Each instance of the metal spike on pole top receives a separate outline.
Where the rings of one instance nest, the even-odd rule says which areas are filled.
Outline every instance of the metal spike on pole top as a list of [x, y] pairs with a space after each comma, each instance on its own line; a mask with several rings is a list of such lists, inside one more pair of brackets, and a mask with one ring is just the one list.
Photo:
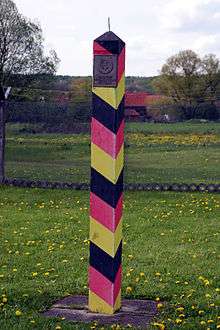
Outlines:
[[110, 17], [108, 17], [108, 30], [110, 33], [111, 29], [111, 24]]

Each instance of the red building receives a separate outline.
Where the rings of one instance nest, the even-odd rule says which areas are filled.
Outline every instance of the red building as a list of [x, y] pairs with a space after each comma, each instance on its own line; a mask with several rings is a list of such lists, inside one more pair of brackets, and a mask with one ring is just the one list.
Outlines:
[[150, 105], [152, 101], [157, 100], [162, 96], [158, 95], [154, 95], [146, 92], [126, 92], [125, 95], [125, 118], [130, 121], [139, 121], [143, 120], [150, 119], [150, 118], [147, 113], [147, 109], [149, 105]]

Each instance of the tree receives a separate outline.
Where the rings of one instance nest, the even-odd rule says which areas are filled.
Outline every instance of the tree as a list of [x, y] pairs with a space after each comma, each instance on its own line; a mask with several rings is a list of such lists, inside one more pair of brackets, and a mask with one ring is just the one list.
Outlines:
[[198, 106], [201, 102], [209, 102], [213, 104], [216, 98], [216, 91], [220, 81], [220, 64], [215, 55], [211, 54], [207, 55], [203, 58], [200, 58], [196, 53], [191, 50], [185, 50], [169, 58], [163, 66], [161, 70], [161, 75], [154, 80], [153, 83], [154, 88], [160, 93], [164, 95], [172, 98], [175, 103], [182, 107], [185, 119], [190, 119], [195, 117], [195, 113]]
[[26, 18], [21, 14], [19, 13], [15, 3], [11, 0], [0, 0], [0, 88], [2, 88], [12, 73], [13, 74], [33, 74], [40, 73], [44, 74], [48, 73], [53, 74], [55, 73], [59, 62], [59, 60], [55, 51], [52, 49], [47, 57], [44, 53], [42, 31], [40, 25]]
[[19, 13], [15, 3], [11, 0], [0, 0], [0, 183], [4, 181], [4, 161], [5, 139], [5, 114], [3, 101], [4, 101], [4, 86], [9, 77], [13, 74], [18, 74], [55, 73], [59, 60], [55, 51], [51, 50], [49, 55], [45, 57], [44, 53], [42, 31], [40, 25], [31, 21]]

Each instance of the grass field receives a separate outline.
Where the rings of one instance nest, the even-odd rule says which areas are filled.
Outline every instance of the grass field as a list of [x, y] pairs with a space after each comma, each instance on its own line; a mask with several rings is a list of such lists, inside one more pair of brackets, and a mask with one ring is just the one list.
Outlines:
[[[190, 183], [195, 182], [216, 183], [220, 183], [220, 123], [205, 123], [201, 124], [189, 123], [163, 124], [129, 123], [126, 128], [125, 169], [125, 183], [157, 182], [164, 183], [181, 182]], [[21, 134], [19, 132], [23, 125], [9, 125], [7, 132], [6, 163], [6, 175], [9, 177], [54, 181], [85, 182], [89, 182], [90, 156], [90, 139], [89, 135], [35, 134]]]
[[153, 133], [151, 134], [158, 133], [171, 133], [175, 134], [178, 133], [187, 134], [191, 133], [200, 134], [209, 134], [211, 133], [216, 134], [220, 134], [220, 123], [218, 122], [204, 122], [204, 123], [192, 121], [187, 121], [189, 122], [183, 122], [166, 124], [162, 123], [127, 123], [126, 127], [126, 131], [129, 132], [134, 132]]
[[[123, 266], [124, 273], [122, 297], [132, 298], [136, 297], [157, 300], [160, 313], [153, 323], [151, 329], [163, 329], [164, 323], [167, 329], [218, 329], [220, 322], [217, 310], [220, 300], [219, 276], [220, 272], [219, 253], [219, 237], [220, 229], [219, 216], [220, 196], [215, 194], [163, 193], [130, 192], [125, 194], [124, 223]], [[38, 314], [58, 299], [69, 294], [88, 294], [87, 283], [89, 221], [88, 216], [88, 192], [11, 188], [1, 187], [0, 192], [0, 247], [1, 251], [0, 274], [0, 330], [27, 329], [90, 329], [90, 326], [74, 325], [60, 319], [45, 319]]]

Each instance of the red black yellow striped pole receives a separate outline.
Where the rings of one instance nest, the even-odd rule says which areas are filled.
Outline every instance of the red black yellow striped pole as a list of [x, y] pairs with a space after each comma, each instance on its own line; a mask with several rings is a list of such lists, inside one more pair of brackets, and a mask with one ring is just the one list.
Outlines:
[[110, 31], [95, 39], [94, 44], [93, 100], [93, 105], [91, 129], [91, 183], [90, 206], [90, 254], [89, 277], [89, 307], [90, 311], [99, 313], [112, 314], [121, 307], [121, 286], [122, 268], [121, 264], [122, 246], [122, 218], [123, 196], [124, 140], [124, 104], [125, 82], [125, 43], [111, 31]]

